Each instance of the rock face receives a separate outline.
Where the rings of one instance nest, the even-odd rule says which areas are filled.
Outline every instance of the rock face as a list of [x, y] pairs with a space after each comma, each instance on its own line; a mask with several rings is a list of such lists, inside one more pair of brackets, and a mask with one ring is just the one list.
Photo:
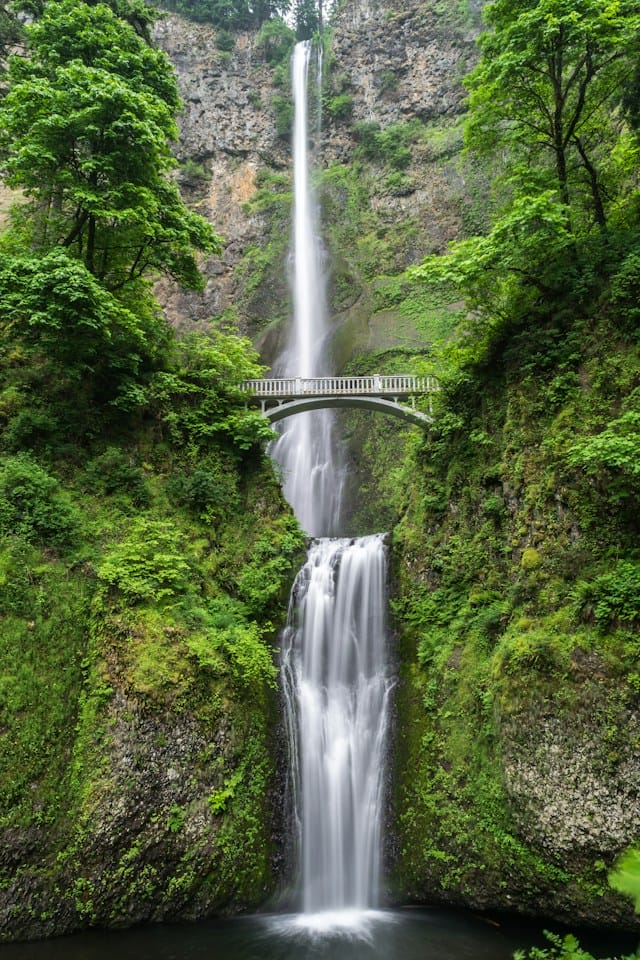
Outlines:
[[271, 72], [258, 48], [256, 34], [238, 34], [232, 52], [217, 49], [215, 29], [205, 24], [194, 24], [175, 16], [168, 16], [156, 25], [153, 37], [170, 58], [176, 69], [184, 108], [179, 120], [180, 136], [175, 155], [182, 166], [179, 175], [185, 195], [192, 205], [212, 222], [225, 241], [223, 253], [202, 263], [207, 285], [203, 294], [184, 293], [165, 281], [158, 284], [157, 293], [173, 324], [179, 329], [190, 329], [222, 313], [238, 301], [241, 280], [235, 272], [247, 248], [257, 244], [265, 233], [263, 218], [246, 212], [245, 205], [256, 192], [256, 172], [263, 167], [285, 168], [288, 163], [288, 145], [275, 134], [276, 125], [271, 93]]
[[401, 3], [385, 0], [353, 0], [341, 7], [335, 18], [332, 52], [335, 62], [332, 68], [333, 75], [342, 78], [353, 97], [353, 117], [355, 121], [375, 121], [383, 127], [395, 122], [417, 118], [424, 120], [439, 120], [444, 117], [456, 117], [461, 111], [464, 98], [461, 78], [476, 59], [477, 20], [462, 21], [451, 11], [442, 10], [442, 5], [411, 0]]
[[[182, 166], [180, 176], [186, 197], [213, 223], [225, 241], [223, 254], [202, 264], [207, 281], [204, 294], [184, 294], [163, 281], [158, 287], [158, 295], [175, 327], [188, 328], [231, 310], [244, 330], [262, 347], [266, 362], [271, 362], [279, 341], [263, 329], [273, 320], [286, 321], [290, 310], [286, 268], [288, 222], [274, 221], [273, 211], [253, 205], [261, 175], [276, 173], [290, 179], [290, 148], [288, 134], [277, 136], [275, 101], [290, 97], [286, 84], [278, 88], [255, 35], [239, 34], [230, 53], [218, 50], [214, 28], [169, 16], [155, 27], [155, 38], [175, 65], [184, 104], [176, 153]], [[417, 118], [426, 123], [454, 127], [465, 105], [461, 79], [476, 55], [477, 16], [462, 20], [433, 3], [354, 0], [343, 5], [335, 17], [330, 53], [325, 63], [325, 97], [341, 91], [350, 101], [353, 113], [347, 118], [332, 118], [330, 110], [324, 110], [321, 161], [324, 168], [351, 164], [358, 144], [356, 126], [361, 121], [376, 122], [383, 128]], [[416, 226], [414, 241], [397, 262], [401, 268], [460, 235], [465, 203], [464, 175], [449, 161], [461, 148], [461, 134], [452, 129], [445, 143], [415, 143], [412, 148], [412, 161], [401, 189], [385, 188], [382, 182], [389, 172], [376, 163], [364, 165], [362, 190], [368, 193], [366, 204], [373, 224], [410, 219]], [[342, 303], [334, 303], [339, 324], [352, 322]], [[253, 253], [260, 249], [262, 262], [257, 270]], [[325, 217], [325, 231], [330, 236], [334, 225]], [[351, 263], [351, 270], [360, 273], [360, 264]]]
[[636, 711], [626, 711], [619, 719], [629, 740], [621, 752], [607, 748], [607, 731], [605, 718], [592, 717], [588, 727], [584, 716], [571, 726], [556, 716], [537, 717], [525, 728], [508, 725], [504, 731], [505, 741], [504, 773], [505, 783], [522, 836], [538, 845], [552, 856], [575, 859], [614, 856], [640, 834], [640, 757], [636, 748], [640, 740], [640, 717]]
[[259, 49], [256, 34], [237, 34], [233, 51], [221, 51], [216, 45], [217, 31], [209, 25], [192, 23], [175, 16], [168, 16], [157, 23], [154, 29], [154, 39], [169, 56], [177, 72], [184, 108], [180, 123], [180, 138], [176, 151], [179, 160], [207, 160], [222, 155], [241, 158], [262, 156], [277, 164], [286, 164], [286, 152], [275, 136], [275, 117], [268, 94], [271, 87], [271, 73]]

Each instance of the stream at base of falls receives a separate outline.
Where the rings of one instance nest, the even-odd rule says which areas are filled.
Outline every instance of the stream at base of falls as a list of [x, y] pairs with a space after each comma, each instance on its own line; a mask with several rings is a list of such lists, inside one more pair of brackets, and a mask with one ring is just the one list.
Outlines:
[[[166, 924], [123, 931], [94, 931], [47, 941], [0, 945], [0, 960], [114, 960], [220, 960], [510, 960], [515, 950], [543, 944], [542, 925], [510, 918], [500, 922], [453, 910], [402, 909], [333, 915], [333, 926], [327, 928], [328, 915], [320, 915], [315, 923], [313, 915], [260, 915], [190, 924]], [[581, 937], [581, 943], [597, 957], [630, 954], [636, 945], [633, 937], [589, 933]]]

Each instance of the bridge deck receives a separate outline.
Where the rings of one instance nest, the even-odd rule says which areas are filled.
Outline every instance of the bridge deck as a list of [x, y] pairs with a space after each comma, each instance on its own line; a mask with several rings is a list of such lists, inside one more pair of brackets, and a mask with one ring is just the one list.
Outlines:
[[439, 388], [438, 380], [433, 376], [420, 377], [400, 375], [375, 375], [371, 376], [349, 377], [278, 378], [249, 380], [241, 385], [242, 389], [256, 398], [279, 400], [302, 398], [313, 396], [364, 396], [387, 397], [402, 399], [417, 395], [437, 392]]

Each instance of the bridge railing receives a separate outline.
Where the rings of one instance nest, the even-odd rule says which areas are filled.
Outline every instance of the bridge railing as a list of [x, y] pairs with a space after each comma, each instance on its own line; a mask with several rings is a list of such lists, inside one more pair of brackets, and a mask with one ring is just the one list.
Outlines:
[[403, 375], [374, 375], [370, 376], [350, 377], [277, 378], [248, 380], [241, 384], [241, 389], [255, 397], [279, 399], [309, 396], [331, 396], [342, 395], [351, 396], [360, 395], [397, 397], [433, 393], [439, 391], [439, 383], [434, 376], [419, 377]]

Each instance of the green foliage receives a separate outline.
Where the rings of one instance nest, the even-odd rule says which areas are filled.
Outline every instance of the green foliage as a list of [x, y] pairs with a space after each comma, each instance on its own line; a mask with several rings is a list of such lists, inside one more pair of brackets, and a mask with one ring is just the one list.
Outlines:
[[637, 331], [640, 323], [640, 252], [633, 248], [625, 257], [612, 279], [611, 286], [611, 302], [615, 317], [624, 330]]
[[[545, 931], [545, 936], [551, 945], [547, 948], [540, 948], [534, 947], [527, 951], [515, 951], [514, 960], [595, 960], [592, 954], [582, 949], [576, 937], [570, 933], [562, 936]], [[634, 960], [635, 954], [624, 958], [618, 960]]]
[[330, 118], [334, 121], [346, 121], [351, 118], [353, 111], [353, 99], [349, 94], [343, 93], [333, 97], [325, 97], [323, 101], [324, 108]]
[[214, 331], [207, 335], [196, 333], [184, 337], [177, 345], [173, 367], [155, 374], [150, 387], [150, 396], [170, 434], [175, 441], [205, 445], [214, 437], [224, 438], [233, 449], [248, 452], [273, 435], [268, 423], [257, 411], [245, 409], [245, 396], [238, 386], [245, 380], [261, 376], [263, 368], [256, 363], [258, 358], [249, 341], [234, 334]]
[[[0, 723], [5, 733], [0, 742], [0, 823], [4, 829], [45, 829], [48, 840], [40, 844], [40, 857], [45, 856], [48, 843], [57, 842], [70, 830], [66, 801], [70, 772], [69, 757], [73, 742], [78, 698], [80, 694], [87, 633], [87, 589], [82, 577], [52, 559], [50, 553], [13, 536], [2, 536], [0, 540], [0, 659], [2, 666], [0, 685]], [[3, 869], [2, 880], [8, 876]]]
[[[499, 0], [486, 8], [485, 19], [491, 28], [481, 36], [482, 61], [467, 80], [471, 93], [471, 117], [468, 129], [469, 143], [482, 149], [491, 149], [499, 141], [510, 145], [514, 158], [525, 157], [534, 170], [546, 166], [556, 178], [558, 195], [564, 204], [586, 202], [591, 208], [591, 215], [601, 227], [605, 221], [603, 180], [607, 154], [618, 134], [615, 111], [635, 57], [640, 18], [633, 4], [604, 5], [597, 0], [581, 0], [571, 7], [561, 0], [549, 0], [525, 5], [509, 0]], [[545, 72], [538, 68], [543, 59], [550, 65]]]
[[89, 462], [85, 469], [84, 477], [91, 489], [105, 495], [121, 493], [131, 498], [132, 503], [139, 506], [148, 504], [150, 499], [150, 492], [143, 471], [133, 460], [132, 455], [121, 448], [110, 446], [103, 453]]
[[167, 821], [167, 829], [172, 833], [179, 833], [182, 829], [186, 820], [187, 815], [185, 810], [176, 804], [171, 807]]
[[169, 491], [174, 502], [184, 505], [203, 521], [209, 524], [218, 524], [225, 516], [235, 513], [240, 504], [240, 496], [238, 488], [238, 479], [228, 458], [220, 456], [208, 456], [198, 460], [198, 464], [186, 474], [176, 475], [169, 481]]
[[254, 617], [261, 617], [269, 616], [278, 602], [282, 602], [282, 576], [290, 566], [290, 556], [303, 548], [304, 539], [297, 522], [285, 523], [278, 539], [273, 538], [272, 531], [255, 541], [251, 559], [244, 567], [238, 580], [238, 593]]
[[392, 70], [385, 69], [378, 74], [376, 79], [378, 88], [380, 94], [391, 93], [395, 92], [397, 89], [399, 81], [398, 75]]
[[583, 469], [587, 475], [597, 478], [600, 483], [606, 485], [608, 499], [614, 502], [623, 499], [636, 497], [640, 478], [640, 413], [635, 410], [628, 410], [610, 423], [596, 435], [580, 439], [569, 448], [567, 460], [571, 466]]
[[261, 28], [257, 38], [256, 45], [262, 51], [267, 63], [275, 67], [281, 65], [288, 64], [295, 41], [295, 34], [282, 19], [276, 18], [267, 21]]
[[216, 34], [215, 44], [218, 49], [224, 52], [229, 52], [233, 50], [235, 46], [235, 37], [231, 32], [225, 29], [219, 29]]
[[633, 899], [636, 913], [640, 913], [640, 850], [631, 847], [618, 861], [609, 876], [609, 883], [615, 890]]
[[278, 137], [286, 139], [290, 136], [293, 123], [293, 106], [290, 97], [283, 97], [277, 96], [273, 98], [272, 103], [275, 115], [275, 126]]
[[29, 58], [13, 58], [9, 72], [9, 92], [0, 105], [0, 142], [8, 184], [21, 188], [31, 200], [33, 244], [44, 251], [59, 244], [81, 259], [88, 271], [114, 291], [158, 269], [190, 286], [199, 287], [201, 281], [193, 250], [219, 250], [219, 240], [204, 219], [187, 210], [169, 173], [174, 163], [168, 142], [178, 136], [174, 116], [180, 105], [176, 83], [166, 56], [147, 44], [103, 3], [93, 7], [67, 0], [47, 5], [41, 19], [29, 28]]
[[357, 153], [366, 159], [385, 163], [392, 169], [397, 171], [404, 170], [410, 164], [412, 156], [410, 145], [417, 135], [417, 130], [420, 125], [399, 123], [392, 124], [383, 129], [375, 121], [364, 121], [355, 125], [355, 132], [358, 143]]
[[321, 5], [318, 0], [292, 0], [293, 16], [296, 32], [296, 36], [298, 40], [306, 40], [311, 38], [318, 30], [320, 25], [319, 12]]
[[384, 189], [394, 196], [405, 196], [409, 195], [415, 191], [415, 182], [400, 171], [393, 171], [384, 180]]
[[470, 238], [453, 244], [449, 256], [429, 258], [411, 274], [434, 285], [445, 284], [457, 288], [464, 298], [468, 309], [473, 311], [472, 326], [480, 337], [498, 338], [505, 328], [513, 327], [526, 315], [542, 292], [547, 296], [559, 295], [567, 284], [571, 263], [570, 256], [574, 241], [569, 226], [566, 209], [554, 196], [553, 192], [548, 191], [536, 196], [525, 196], [514, 201], [510, 211], [498, 221], [487, 236]]
[[73, 543], [78, 537], [79, 515], [56, 479], [51, 476], [28, 455], [23, 454], [0, 461], [0, 534], [21, 537], [28, 541], [62, 549]]
[[244, 697], [261, 697], [266, 688], [275, 688], [277, 673], [273, 659], [273, 651], [268, 642], [272, 631], [271, 623], [263, 627], [249, 618], [252, 613], [247, 606], [224, 595], [211, 598], [197, 613], [199, 631], [188, 638], [187, 643], [190, 652], [197, 660], [200, 667], [220, 676], [229, 675], [236, 686], [243, 691]]
[[640, 625], [640, 564], [626, 560], [618, 560], [609, 571], [590, 581], [578, 581], [573, 594], [577, 611], [582, 618], [587, 620], [593, 619], [603, 630], [617, 624]]
[[548, 324], [551, 315], [558, 324], [594, 306], [598, 298], [613, 298], [620, 328], [634, 334], [634, 256], [637, 207], [628, 200], [633, 192], [637, 145], [621, 123], [620, 98], [637, 55], [638, 13], [632, 4], [603, 5], [595, 0], [581, 0], [577, 7], [555, 0], [525, 4], [499, 0], [484, 9], [489, 29], [480, 36], [482, 59], [466, 81], [472, 95], [466, 128], [467, 156], [477, 163], [490, 155], [497, 168], [488, 205], [496, 211], [488, 234], [454, 244], [442, 261], [430, 256], [419, 274], [427, 283], [436, 285], [443, 280], [456, 285], [470, 315], [466, 348], [466, 362], [475, 363], [502, 353], [521, 328]]
[[50, 362], [58, 377], [79, 384], [89, 376], [96, 388], [108, 390], [114, 398], [125, 380], [139, 371], [144, 357], [151, 359], [157, 345], [157, 333], [147, 327], [143, 316], [137, 315], [111, 293], [80, 263], [61, 250], [55, 250], [41, 257], [27, 256], [5, 260], [0, 269], [0, 324], [7, 346], [24, 349], [26, 356]]
[[127, 536], [108, 550], [97, 570], [98, 579], [107, 585], [118, 590], [131, 601], [136, 602], [147, 600], [164, 603], [187, 591], [192, 568], [185, 556], [179, 532], [169, 522], [138, 517], [131, 524]]

